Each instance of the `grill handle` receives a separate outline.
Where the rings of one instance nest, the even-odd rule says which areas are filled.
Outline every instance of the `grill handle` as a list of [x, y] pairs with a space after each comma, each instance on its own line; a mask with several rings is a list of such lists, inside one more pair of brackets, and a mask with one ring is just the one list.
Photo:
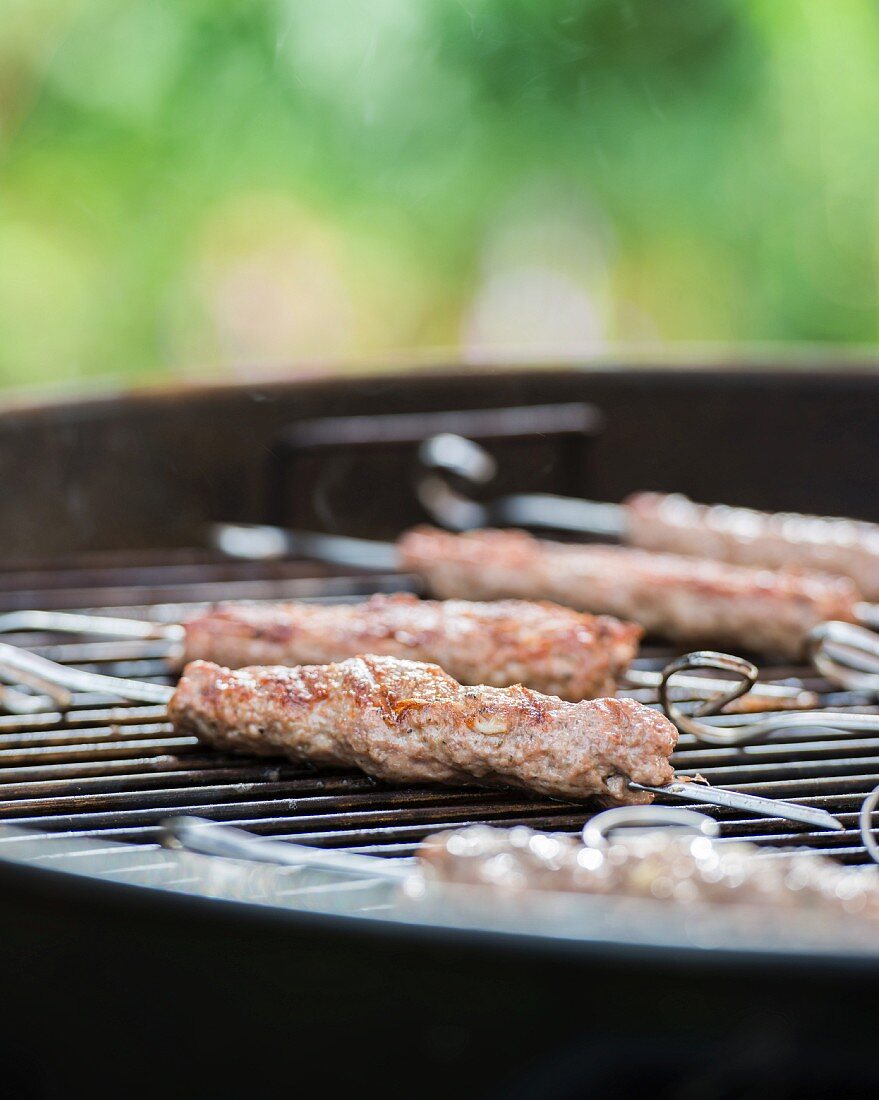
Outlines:
[[415, 487], [419, 502], [433, 519], [447, 529], [459, 531], [492, 526], [524, 527], [567, 531], [623, 539], [626, 533], [625, 510], [617, 505], [541, 493], [510, 494], [482, 504], [457, 491], [446, 479], [450, 476], [471, 486], [480, 487], [490, 483], [496, 474], [496, 465], [492, 456], [472, 440], [450, 433], [440, 433], [426, 440], [419, 449], [419, 459], [425, 471], [416, 480]]

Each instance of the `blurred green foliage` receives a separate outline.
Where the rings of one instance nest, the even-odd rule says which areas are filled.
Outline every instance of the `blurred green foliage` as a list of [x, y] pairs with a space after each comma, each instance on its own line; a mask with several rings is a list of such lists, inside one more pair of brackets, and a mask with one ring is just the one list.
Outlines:
[[876, 341], [878, 331], [879, 6], [867, 0], [274, 0], [0, 0], [0, 383], [243, 369], [260, 364], [444, 346], [543, 352], [627, 341]]

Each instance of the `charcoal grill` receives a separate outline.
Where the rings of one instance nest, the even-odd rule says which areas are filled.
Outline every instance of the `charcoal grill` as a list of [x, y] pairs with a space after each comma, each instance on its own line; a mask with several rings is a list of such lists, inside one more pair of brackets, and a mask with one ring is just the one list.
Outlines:
[[[843, 1079], [853, 1096], [879, 1082], [867, 1038], [874, 1022], [867, 983], [878, 972], [879, 944], [813, 941], [797, 933], [669, 923], [659, 911], [635, 922], [603, 912], [547, 926], [536, 916], [411, 911], [368, 884], [325, 884], [164, 851], [157, 843], [162, 819], [192, 813], [268, 835], [362, 853], [408, 857], [430, 831], [474, 821], [576, 832], [592, 810], [512, 792], [392, 788], [355, 773], [320, 773], [285, 763], [219, 755], [173, 733], [160, 708], [79, 692], [69, 714], [0, 715], [0, 987], [20, 1010], [2, 1049], [21, 1095], [67, 1095], [65, 1081], [108, 1080], [132, 1058], [143, 1068], [132, 1088], [172, 1095], [259, 1095], [291, 1061], [330, 1057], [338, 1087], [361, 1086], [379, 1062], [385, 1092], [416, 1072], [424, 1093], [545, 1096], [602, 1095], [648, 1073], [663, 1094], [707, 1080], [710, 1095], [735, 1095], [741, 1075], [764, 1073], [795, 1096]], [[419, 590], [416, 578], [307, 560], [239, 561], [207, 548], [206, 527], [214, 520], [282, 523], [345, 534], [388, 537], [422, 517], [409, 477], [413, 452], [438, 422], [478, 438], [498, 456], [508, 486], [616, 500], [635, 488], [678, 489], [700, 499], [879, 518], [870, 472], [879, 457], [879, 377], [870, 371], [452, 371], [199, 389], [8, 410], [0, 420], [1, 521], [0, 613], [22, 609], [79, 610], [171, 623], [215, 599], [354, 599], [376, 591]], [[673, 764], [720, 784], [823, 807], [845, 824], [838, 834], [716, 810], [724, 837], [757, 840], [770, 852], [803, 846], [853, 864], [868, 860], [858, 832], [858, 809], [879, 778], [879, 735], [792, 732], [768, 743], [741, 748], [704, 747], [683, 735]], [[170, 684], [165, 642], [12, 633], [3, 638], [79, 668]], [[835, 709], [876, 710], [872, 696], [838, 691], [807, 667], [770, 667], [763, 678], [804, 684]], [[659, 669], [676, 653], [657, 639], [643, 648], [636, 667]], [[38, 1017], [59, 1029], [50, 1057], [29, 1025]], [[831, 1000], [843, 997], [850, 1011], [843, 1031]], [[88, 1056], [100, 1034], [99, 1077]], [[173, 1073], [153, 1063], [166, 1050]], [[655, 703], [648, 689], [627, 693]]]

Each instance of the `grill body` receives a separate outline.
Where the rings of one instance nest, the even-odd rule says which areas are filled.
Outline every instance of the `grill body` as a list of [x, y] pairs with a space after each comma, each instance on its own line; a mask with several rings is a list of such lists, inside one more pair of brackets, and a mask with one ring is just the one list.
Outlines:
[[[18, 1010], [3, 1051], [22, 1095], [67, 1095], [65, 1081], [106, 1083], [136, 1063], [125, 1089], [147, 1095], [260, 1095], [317, 1059], [329, 1081], [348, 1090], [377, 1081], [384, 1092], [410, 1096], [413, 1074], [422, 1094], [565, 1096], [617, 1094], [640, 1075], [671, 1089], [708, 1081], [708, 1095], [734, 1095], [740, 1077], [759, 1073], [796, 1096], [825, 1082], [876, 1091], [868, 1038], [876, 1023], [867, 985], [876, 975], [870, 957], [722, 951], [418, 927], [196, 898], [75, 873], [75, 858], [15, 860], [17, 836], [0, 836], [0, 986]], [[494, 441], [507, 485], [614, 500], [640, 488], [683, 490], [699, 500], [879, 518], [872, 473], [879, 458], [879, 377], [872, 372], [750, 371], [496, 371], [281, 383], [166, 393], [10, 410], [0, 417], [0, 519], [8, 535], [0, 552], [0, 608], [95, 609], [171, 622], [216, 599], [347, 598], [414, 585], [412, 578], [339, 569], [305, 561], [234, 563], [204, 548], [204, 525], [211, 520], [275, 521], [385, 538], [422, 518], [407, 480], [421, 416], [442, 411], [577, 404], [590, 410], [579, 431], [568, 425], [557, 441], [526, 429]], [[80, 695], [71, 716], [0, 717], [0, 822], [138, 864], [154, 849], [160, 820], [171, 812], [192, 812], [267, 833], [374, 854], [410, 855], [424, 834], [475, 819], [575, 831], [591, 811], [505, 792], [392, 789], [355, 774], [315, 774], [281, 763], [222, 757], [172, 733], [159, 709]], [[857, 806], [879, 776], [879, 737], [826, 735], [740, 750], [699, 749], [682, 738], [675, 765], [757, 793], [807, 798], [841, 816], [846, 832], [818, 836], [785, 824], [721, 814], [723, 836], [757, 838], [779, 849], [806, 843], [852, 863], [864, 861], [855, 823]], [[21, 635], [9, 638], [78, 666], [143, 679], [168, 680], [164, 644]], [[354, 414], [410, 415], [399, 436], [389, 429], [334, 442], [308, 425]], [[772, 677], [798, 676], [835, 706], [863, 707], [872, 701], [832, 690], [804, 669], [777, 668]], [[645, 646], [641, 667], [661, 667], [672, 651], [660, 644]], [[57, 1038], [48, 1058], [35, 1019]]]
[[260, 911], [92, 884], [53, 882], [51, 874], [5, 868], [0, 875], [3, 979], [7, 1013], [0, 1049], [9, 1095], [32, 1097], [104, 1096], [167, 1097], [172, 1100], [274, 1096], [316, 1082], [330, 1095], [568, 1098], [638, 1095], [682, 1096], [695, 1085], [710, 1097], [744, 1096], [757, 1083], [789, 1097], [875, 1096], [875, 974], [860, 965], [784, 964], [764, 955], [731, 959], [665, 952], [556, 947], [543, 942], [376, 929], [357, 923], [299, 915], [282, 921]]

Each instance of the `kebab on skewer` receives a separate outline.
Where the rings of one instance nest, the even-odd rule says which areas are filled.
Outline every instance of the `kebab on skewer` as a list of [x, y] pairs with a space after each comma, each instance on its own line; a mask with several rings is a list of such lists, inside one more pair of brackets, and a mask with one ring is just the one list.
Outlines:
[[524, 688], [464, 687], [437, 666], [388, 657], [362, 656], [332, 665], [231, 670], [206, 662], [189, 663], [176, 688], [96, 674], [60, 665], [22, 649], [0, 644], [0, 668], [67, 689], [104, 692], [126, 699], [164, 703], [174, 727], [222, 750], [286, 757], [294, 761], [323, 766], [355, 766], [374, 777], [396, 783], [430, 782], [521, 787], [566, 800], [600, 799], [613, 803], [649, 802], [658, 793], [806, 823], [819, 828], [841, 828], [839, 821], [818, 808], [712, 787], [675, 775], [669, 759], [677, 740], [677, 730], [662, 714], [630, 699], [604, 699], [571, 703]]
[[634, 619], [649, 631], [688, 645], [701, 644], [770, 653], [794, 659], [802, 655], [810, 629], [827, 620], [856, 621], [860, 596], [850, 580], [826, 575], [764, 569], [598, 544], [566, 544], [539, 539], [520, 530], [480, 530], [459, 534], [423, 527], [408, 532], [396, 543], [401, 567], [423, 577], [432, 593], [445, 598], [493, 599], [507, 597], [556, 600], [582, 610]]
[[636, 549], [676, 554], [774, 570], [796, 569], [850, 578], [864, 599], [879, 601], [879, 524], [843, 518], [787, 513], [770, 513], [749, 508], [696, 503], [680, 493], [637, 492], [618, 505], [538, 493], [512, 494], [482, 504], [463, 495], [446, 480], [447, 475], [475, 486], [485, 486], [495, 476], [496, 464], [491, 454], [469, 439], [446, 433], [428, 439], [419, 450], [425, 472], [416, 485], [422, 504], [440, 525], [456, 530], [484, 527], [536, 527], [613, 537]]
[[[181, 625], [45, 612], [16, 612], [0, 617], [0, 630], [44, 629], [168, 639], [174, 650], [172, 663], [178, 668], [197, 658], [225, 666], [326, 664], [367, 653], [438, 664], [461, 683], [503, 687], [519, 683], [542, 693], [571, 701], [612, 696], [621, 686], [658, 688], [661, 674], [632, 667], [643, 630], [636, 624], [607, 616], [596, 616], [552, 603], [516, 600], [482, 602], [461, 600], [423, 601], [406, 592], [350, 603], [230, 603], [197, 612]], [[748, 710], [815, 706], [818, 700], [813, 693], [788, 685], [760, 684], [741, 704]], [[692, 677], [676, 680], [676, 691], [697, 698], [713, 697], [729, 684]]]
[[879, 524], [842, 518], [823, 517], [791, 513], [769, 513], [747, 508], [698, 504], [683, 495], [642, 492], [630, 496], [624, 503], [628, 543], [639, 548], [702, 557], [737, 564], [779, 569], [797, 568], [850, 578], [865, 600], [879, 600]]
[[824, 622], [879, 623], [879, 607], [865, 603], [853, 582], [846, 578], [794, 570], [771, 570], [603, 544], [554, 543], [517, 530], [477, 530], [455, 533], [428, 527], [413, 528], [393, 543], [259, 525], [219, 524], [212, 529], [213, 543], [230, 556], [265, 560], [293, 554], [357, 568], [404, 570], [418, 578], [431, 595], [448, 598], [520, 598], [553, 600], [581, 610], [630, 618], [651, 630], [688, 645], [724, 646], [796, 660], [808, 655], [810, 631]]
[[789, 513], [768, 513], [749, 508], [696, 504], [680, 493], [639, 492], [617, 505], [537, 493], [512, 494], [482, 504], [467, 497], [446, 479], [451, 474], [458, 483], [483, 486], [494, 478], [497, 466], [491, 455], [470, 439], [443, 433], [426, 441], [419, 450], [424, 472], [415, 485], [425, 509], [445, 528], [458, 531], [495, 526], [545, 528], [617, 538], [632, 548], [660, 553], [682, 555], [788, 573], [802, 571], [849, 578], [854, 585], [836, 622], [831, 617], [810, 629], [805, 648], [821, 673], [844, 687], [879, 691], [879, 641], [849, 624], [860, 622], [871, 628], [879, 627], [879, 609], [863, 601], [879, 599], [879, 524], [849, 519]]
[[199, 658], [232, 668], [254, 665], [326, 664], [365, 653], [436, 663], [461, 683], [504, 687], [519, 683], [540, 692], [573, 701], [614, 695], [636, 654], [642, 631], [638, 625], [606, 616], [594, 616], [546, 602], [503, 600], [491, 602], [420, 600], [407, 592], [390, 595], [378, 594], [361, 603], [225, 604], [194, 615], [183, 624], [182, 665]]
[[220, 750], [279, 756], [323, 766], [356, 766], [373, 777], [391, 782], [496, 785], [522, 787], [552, 797], [576, 800], [597, 796], [617, 803], [650, 802], [653, 794], [629, 786], [630, 781], [659, 788], [674, 779], [669, 759], [678, 737], [675, 728], [660, 713], [628, 699], [602, 699], [571, 703], [523, 688], [464, 687], [437, 666], [369, 654], [329, 665], [231, 670], [200, 660], [187, 665], [169, 705], [169, 717], [178, 733], [191, 733]]
[[[0, 617], [0, 630], [42, 629], [184, 640], [185, 654], [232, 665], [263, 662], [316, 663], [369, 651], [440, 663], [464, 682], [504, 685], [517, 682], [574, 700], [609, 693], [623, 676], [630, 687], [657, 686], [655, 675], [630, 668], [640, 632], [629, 621], [683, 644], [742, 649], [799, 659], [810, 645], [810, 633], [826, 622], [857, 623], [872, 613], [850, 580], [828, 575], [764, 569], [608, 545], [565, 544], [538, 539], [524, 532], [483, 530], [459, 534], [421, 527], [405, 533], [395, 545], [329, 536], [286, 533], [277, 529], [224, 527], [218, 536], [222, 546], [262, 543], [359, 565], [379, 563], [416, 574], [442, 603], [414, 600], [410, 595], [380, 596], [358, 605], [287, 604], [254, 608], [232, 605], [194, 617], [183, 626], [35, 611], [14, 612]], [[752, 703], [762, 694], [782, 705], [814, 705], [815, 698], [785, 686], [767, 685], [752, 694]], [[562, 605], [593, 616], [575, 618]], [[705, 686], [687, 684], [698, 695]]]
[[432, 835], [420, 846], [418, 856], [428, 882], [489, 887], [508, 896], [535, 890], [661, 900], [685, 904], [700, 903], [758, 905], [788, 911], [804, 910], [836, 917], [857, 916], [879, 922], [879, 876], [874, 868], [845, 868], [827, 857], [814, 854], [768, 859], [760, 858], [758, 845], [742, 841], [717, 845], [704, 835], [696, 839], [676, 828], [620, 832], [605, 844], [584, 847], [579, 837], [562, 834], [547, 835], [521, 826], [509, 829], [478, 825]]
[[[438, 887], [478, 887], [509, 903], [536, 892], [656, 901], [674, 905], [743, 905], [781, 914], [807, 913], [834, 921], [854, 917], [879, 922], [879, 876], [874, 868], [848, 868], [822, 855], [793, 853], [761, 859], [759, 846], [748, 842], [714, 843], [720, 831], [715, 820], [681, 808], [637, 806], [607, 810], [588, 820], [580, 836], [539, 832], [521, 825], [509, 829], [475, 824], [429, 836], [420, 846], [414, 861], [355, 854], [255, 836], [242, 830], [193, 817], [174, 817], [163, 823], [163, 843], [202, 854], [381, 879], [400, 885], [408, 898], [423, 899]], [[861, 835], [871, 857], [877, 857], [870, 812], [879, 798], [879, 787], [865, 802], [861, 812]]]

